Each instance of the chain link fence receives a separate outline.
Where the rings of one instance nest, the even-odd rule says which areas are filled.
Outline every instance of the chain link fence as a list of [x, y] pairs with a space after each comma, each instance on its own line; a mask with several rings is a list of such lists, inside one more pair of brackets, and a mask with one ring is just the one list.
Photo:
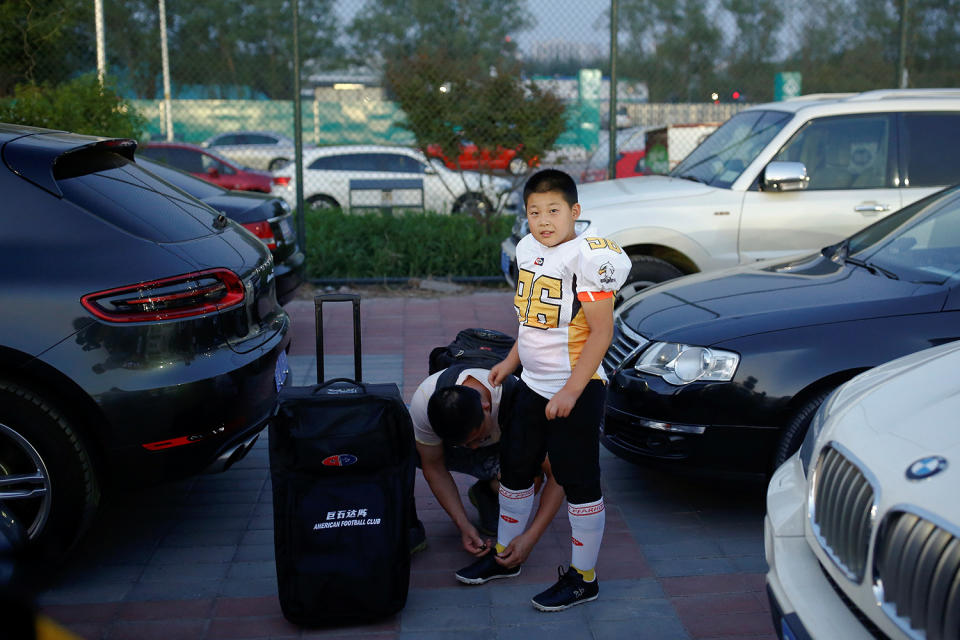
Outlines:
[[[559, 166], [581, 181], [607, 179], [612, 163], [617, 176], [667, 171], [714, 127], [748, 104], [815, 92], [856, 91], [894, 86], [958, 86], [960, 35], [953, 25], [960, 0], [808, 0], [802, 4], [760, 0], [304, 0], [295, 5], [283, 0], [103, 0], [100, 23], [97, 0], [24, 0], [0, 4], [0, 98], [10, 95], [17, 83], [54, 83], [97, 70], [98, 38], [106, 76], [146, 119], [141, 151], [231, 188], [259, 188], [244, 176], [250, 171], [270, 173], [270, 191], [297, 205], [296, 132], [302, 131], [302, 198], [311, 207], [426, 209], [440, 212], [515, 210], [517, 203], [509, 194], [535, 166]], [[431, 63], [437, 71], [421, 84], [432, 98], [408, 102], [430, 113], [407, 113], [399, 86]], [[532, 110], [514, 110], [515, 96], [498, 101], [479, 90], [485, 86], [509, 88], [509, 81], [522, 88]], [[563, 105], [561, 126], [529, 115], [549, 93]], [[611, 21], [617, 26], [616, 59], [611, 60]], [[456, 103], [449, 95], [468, 92], [474, 98]], [[615, 71], [617, 92], [611, 97], [610, 76]], [[443, 126], [410, 126], [418, 120]]]

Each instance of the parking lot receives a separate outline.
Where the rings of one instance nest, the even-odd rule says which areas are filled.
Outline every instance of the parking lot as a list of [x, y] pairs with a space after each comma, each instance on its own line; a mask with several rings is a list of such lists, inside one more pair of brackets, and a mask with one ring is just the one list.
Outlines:
[[[764, 483], [755, 479], [698, 478], [634, 466], [601, 449], [607, 523], [598, 566], [601, 594], [596, 602], [555, 614], [538, 613], [529, 604], [529, 598], [555, 580], [557, 565], [569, 563], [569, 526], [562, 510], [516, 578], [471, 588], [457, 583], [452, 574], [471, 560], [459, 547], [459, 535], [417, 472], [418, 511], [427, 528], [428, 550], [413, 557], [409, 600], [402, 613], [368, 625], [303, 630], [283, 620], [278, 601], [273, 553], [271, 492], [265, 432], [248, 457], [223, 474], [201, 476], [145, 489], [117, 489], [107, 497], [93, 529], [50, 588], [39, 596], [41, 611], [85, 639], [365, 637], [378, 638], [756, 638], [774, 638], [765, 593], [762, 531]], [[363, 374], [367, 381], [400, 383], [406, 401], [427, 372], [427, 355], [432, 347], [449, 342], [460, 328], [479, 326], [516, 333], [510, 292], [502, 288], [441, 294], [363, 297]], [[292, 319], [291, 384], [308, 385], [315, 378], [313, 302], [302, 298], [286, 305]], [[327, 316], [327, 376], [352, 375], [349, 305], [332, 305]], [[471, 480], [461, 475], [458, 480], [464, 493]]]

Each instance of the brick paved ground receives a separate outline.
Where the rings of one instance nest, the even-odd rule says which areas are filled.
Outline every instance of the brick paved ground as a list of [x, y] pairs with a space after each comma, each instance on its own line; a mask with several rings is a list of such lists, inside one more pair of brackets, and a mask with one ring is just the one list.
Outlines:
[[[557, 565], [569, 563], [569, 526], [562, 510], [516, 578], [474, 587], [459, 585], [451, 574], [471, 560], [459, 547], [459, 537], [418, 473], [416, 490], [419, 513], [427, 528], [429, 549], [413, 558], [409, 602], [401, 614], [368, 625], [316, 630], [301, 629], [283, 620], [277, 599], [272, 537], [272, 513], [266, 443], [261, 440], [249, 456], [227, 472], [136, 491], [118, 491], [108, 499], [90, 535], [51, 588], [40, 596], [41, 611], [85, 639], [108, 640], [275, 638], [454, 638], [458, 640], [530, 638], [775, 639], [764, 592], [762, 538], [763, 486], [757, 482], [695, 479], [633, 466], [601, 449], [608, 522], [598, 565], [602, 596], [595, 602], [558, 613], [544, 614], [531, 609], [528, 599], [554, 581]], [[448, 342], [461, 327], [480, 326], [515, 333], [510, 294], [496, 289], [446, 297], [365, 298], [362, 303], [364, 376], [369, 381], [400, 381], [406, 401], [426, 374], [426, 355], [432, 347]], [[297, 300], [287, 305], [293, 319], [292, 383], [308, 384], [315, 370], [312, 302]], [[327, 316], [327, 377], [352, 374], [348, 305], [332, 305]], [[471, 479], [458, 475], [464, 493]]]

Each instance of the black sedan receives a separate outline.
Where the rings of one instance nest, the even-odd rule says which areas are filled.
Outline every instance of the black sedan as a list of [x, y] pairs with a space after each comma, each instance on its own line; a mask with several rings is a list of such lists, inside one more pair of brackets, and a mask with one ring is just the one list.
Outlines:
[[645, 290], [627, 301], [616, 314], [614, 341], [604, 361], [611, 378], [602, 440], [613, 453], [633, 461], [659, 460], [686, 468], [769, 473], [799, 447], [813, 414], [833, 389], [858, 373], [905, 354], [960, 338], [960, 187], [951, 187], [886, 217], [840, 243], [803, 257], [753, 264], [713, 273], [692, 275]]
[[275, 409], [278, 389], [286, 377], [289, 318], [277, 301], [271, 255], [263, 243], [221, 214], [142, 169], [134, 161], [135, 142], [0, 124], [0, 214], [4, 222], [0, 245], [0, 500], [25, 527], [35, 549], [54, 555], [69, 547], [90, 521], [102, 491], [111, 487], [226, 468], [246, 453]]
[[303, 280], [306, 254], [297, 247], [291, 208], [282, 198], [246, 191], [231, 191], [197, 178], [189, 174], [139, 155], [136, 162], [164, 180], [211, 206], [239, 224], [258, 237], [270, 250], [273, 256], [276, 281], [277, 299], [283, 305], [294, 297]]

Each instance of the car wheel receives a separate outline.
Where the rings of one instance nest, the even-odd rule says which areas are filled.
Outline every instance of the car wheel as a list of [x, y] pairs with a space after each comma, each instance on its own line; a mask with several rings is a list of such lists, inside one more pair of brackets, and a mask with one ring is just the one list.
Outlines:
[[618, 305], [639, 291], [657, 283], [672, 279], [684, 275], [682, 271], [666, 261], [648, 255], [636, 255], [631, 257], [632, 266], [626, 282], [619, 291], [616, 298], [616, 304]]
[[290, 164], [291, 160], [284, 158], [275, 158], [269, 162], [268, 167], [268, 171], [277, 171], [281, 169]]
[[99, 503], [100, 487], [89, 451], [82, 438], [69, 419], [48, 402], [31, 390], [13, 383], [0, 380], [0, 500], [13, 514], [26, 531], [32, 547], [44, 558], [53, 559], [69, 549], [77, 540], [90, 523]]
[[526, 173], [529, 167], [527, 162], [522, 157], [515, 157], [510, 160], [508, 167], [509, 172], [514, 175], [521, 175]]
[[311, 209], [336, 209], [341, 208], [339, 203], [332, 197], [324, 195], [315, 195], [307, 199], [307, 203]]
[[771, 470], [775, 470], [779, 467], [800, 448], [814, 415], [821, 405], [833, 391], [833, 387], [817, 394], [805, 402], [793, 415], [781, 434], [775, 453]]
[[453, 214], [468, 214], [477, 217], [484, 217], [493, 211], [493, 207], [487, 198], [480, 194], [474, 193], [469, 193], [460, 197], [455, 203], [453, 209]]

